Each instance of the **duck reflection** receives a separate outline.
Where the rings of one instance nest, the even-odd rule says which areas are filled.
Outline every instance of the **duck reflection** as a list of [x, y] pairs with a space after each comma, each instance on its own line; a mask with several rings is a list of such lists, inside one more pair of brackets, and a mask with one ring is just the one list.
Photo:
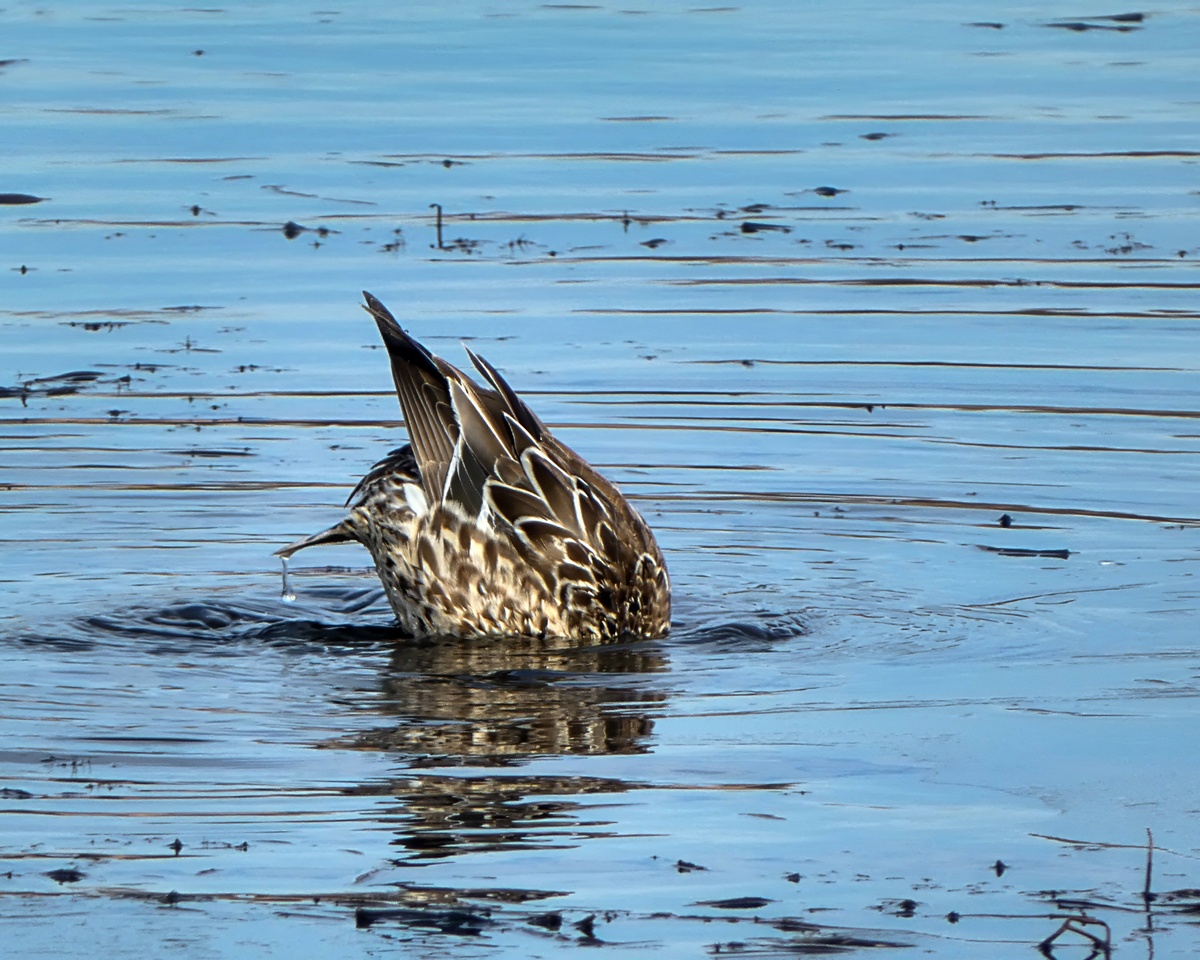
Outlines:
[[649, 715], [665, 702], [666, 693], [648, 679], [667, 671], [667, 661], [661, 648], [650, 643], [595, 646], [577, 641], [512, 638], [499, 643], [447, 640], [397, 646], [382, 684], [382, 697], [376, 708], [392, 722], [355, 738], [354, 747], [409, 753], [412, 766], [471, 765], [504, 765], [542, 756], [647, 752], [653, 721]]
[[379, 819], [398, 833], [391, 845], [401, 849], [395, 863], [409, 863], [473, 853], [574, 847], [584, 840], [615, 835], [611, 822], [598, 815], [606, 807], [593, 805], [581, 799], [587, 795], [624, 793], [637, 786], [616, 778], [542, 775], [522, 776], [477, 776], [421, 775], [363, 787], [354, 792], [395, 797], [399, 804], [388, 807]]
[[[545, 757], [649, 753], [655, 715], [668, 699], [660, 680], [669, 667], [664, 650], [652, 641], [603, 645], [558, 639], [512, 638], [499, 642], [443, 640], [397, 645], [382, 681], [382, 697], [373, 707], [389, 722], [357, 736], [342, 746], [393, 753], [404, 763], [404, 774], [388, 781], [364, 785], [353, 792], [394, 797], [400, 805], [388, 808], [381, 818], [401, 832], [394, 843], [403, 849], [405, 862], [464, 853], [555, 846], [609, 833], [606, 821], [594, 819], [600, 808], [582, 799], [584, 795], [624, 793], [634, 786], [618, 778], [524, 772], [479, 774], [478, 767], [517, 768]], [[476, 767], [474, 774], [437, 773], [447, 767]]]

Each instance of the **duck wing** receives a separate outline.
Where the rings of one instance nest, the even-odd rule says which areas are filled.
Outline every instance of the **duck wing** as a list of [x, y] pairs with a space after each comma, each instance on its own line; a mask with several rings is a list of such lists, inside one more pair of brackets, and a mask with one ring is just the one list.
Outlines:
[[423, 487], [430, 502], [440, 501], [457, 436], [457, 429], [449, 416], [450, 397], [445, 375], [441, 371], [434, 356], [421, 344], [406, 333], [385, 306], [376, 298], [364, 290], [365, 307], [375, 320], [388, 353], [393, 379], [416, 459]]
[[509, 393], [522, 409], [511, 408], [509, 399], [497, 391], [481, 387], [455, 367], [438, 357], [406, 333], [380, 300], [364, 291], [366, 309], [375, 318], [389, 355], [393, 378], [408, 430], [421, 482], [430, 503], [455, 506], [471, 519], [477, 518], [485, 506], [484, 488], [490, 478], [516, 468], [516, 443], [505, 414], [516, 415], [519, 420], [527, 420], [533, 415], [509, 389]]
[[533, 556], [562, 561], [569, 554], [620, 568], [646, 554], [659, 558], [652, 534], [615, 486], [553, 435], [490, 363], [468, 349], [469, 358], [489, 386], [482, 386], [406, 334], [386, 307], [369, 293], [364, 293], [367, 309], [376, 320], [388, 350], [397, 391], [409, 430], [416, 462], [430, 503], [456, 506], [473, 521], [485, 514], [504, 520]]

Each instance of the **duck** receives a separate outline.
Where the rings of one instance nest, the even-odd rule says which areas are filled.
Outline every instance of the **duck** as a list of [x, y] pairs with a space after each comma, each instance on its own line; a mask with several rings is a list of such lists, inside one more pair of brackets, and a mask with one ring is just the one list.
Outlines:
[[285, 560], [300, 550], [324, 544], [356, 542], [367, 548], [399, 627], [412, 638], [556, 637], [601, 641], [625, 638], [662, 638], [670, 629], [671, 591], [666, 562], [650, 528], [617, 487], [554, 435], [489, 362], [464, 347], [483, 384], [434, 354], [404, 330], [382, 301], [364, 291], [364, 307], [375, 321], [385, 346], [409, 441], [380, 461], [360, 480], [345, 503], [349, 513], [333, 526], [275, 551]]

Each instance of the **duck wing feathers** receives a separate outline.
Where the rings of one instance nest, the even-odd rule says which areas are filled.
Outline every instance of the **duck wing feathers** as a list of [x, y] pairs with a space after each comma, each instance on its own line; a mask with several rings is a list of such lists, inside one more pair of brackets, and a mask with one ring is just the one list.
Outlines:
[[[573, 537], [606, 554], [619, 553], [622, 541], [635, 553], [657, 552], [652, 535], [616, 488], [577, 454], [551, 435], [543, 423], [489, 362], [468, 349], [470, 359], [489, 386], [481, 386], [457, 368], [433, 354], [404, 331], [387, 308], [370, 293], [364, 292], [366, 308], [377, 322], [389, 355], [394, 380], [428, 501], [456, 508], [477, 522], [498, 515], [520, 534], [524, 520], [556, 524], [562, 537]], [[536, 529], [544, 546], [548, 529], [528, 525], [526, 533]]]

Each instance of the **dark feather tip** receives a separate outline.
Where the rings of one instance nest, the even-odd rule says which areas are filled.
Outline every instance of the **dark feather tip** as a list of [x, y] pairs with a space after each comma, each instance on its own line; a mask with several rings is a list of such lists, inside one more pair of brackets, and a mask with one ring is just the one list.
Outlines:
[[364, 307], [374, 318], [390, 355], [414, 364], [432, 373], [438, 378], [442, 376], [436, 365], [432, 354], [423, 345], [406, 333], [386, 306], [369, 292], [363, 290]]

